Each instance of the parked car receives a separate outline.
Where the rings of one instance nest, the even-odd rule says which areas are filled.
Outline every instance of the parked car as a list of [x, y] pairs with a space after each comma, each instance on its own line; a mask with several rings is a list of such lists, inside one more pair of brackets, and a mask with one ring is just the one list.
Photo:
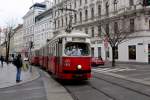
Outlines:
[[92, 58], [91, 62], [92, 66], [104, 65], [104, 62], [102, 58], [100, 57], [92, 57]]

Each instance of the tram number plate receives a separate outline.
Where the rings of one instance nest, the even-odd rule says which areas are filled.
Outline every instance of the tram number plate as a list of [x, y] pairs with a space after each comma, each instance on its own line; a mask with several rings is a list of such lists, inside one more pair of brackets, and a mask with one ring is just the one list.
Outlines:
[[83, 76], [82, 74], [75, 74], [74, 76], [75, 78], [79, 78]]

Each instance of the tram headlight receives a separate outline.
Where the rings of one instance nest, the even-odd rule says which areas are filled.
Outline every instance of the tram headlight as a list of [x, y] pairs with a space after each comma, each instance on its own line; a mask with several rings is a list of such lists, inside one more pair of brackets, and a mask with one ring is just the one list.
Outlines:
[[82, 66], [81, 65], [77, 65], [77, 69], [80, 69], [78, 70], [82, 69]]

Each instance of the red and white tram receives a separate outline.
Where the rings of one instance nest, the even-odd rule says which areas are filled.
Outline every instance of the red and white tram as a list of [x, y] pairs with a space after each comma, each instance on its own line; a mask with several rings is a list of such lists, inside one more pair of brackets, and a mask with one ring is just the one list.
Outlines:
[[50, 72], [58, 78], [61, 79], [70, 80], [74, 79], [85, 80], [90, 78], [91, 76], [91, 61], [90, 37], [86, 34], [80, 31], [72, 31], [71, 33], [63, 32], [62, 32], [58, 35], [52, 39], [47, 43], [47, 45], [40, 49], [39, 64], [48, 71]]

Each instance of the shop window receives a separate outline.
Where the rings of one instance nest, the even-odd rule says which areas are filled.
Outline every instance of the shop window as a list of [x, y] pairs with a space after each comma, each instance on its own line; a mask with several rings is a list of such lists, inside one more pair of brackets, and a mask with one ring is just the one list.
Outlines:
[[94, 48], [91, 48], [91, 56], [94, 57]]
[[101, 47], [98, 47], [98, 57], [101, 57]]
[[130, 46], [128, 46], [129, 54], [129, 60], [136, 60], [136, 46], [134, 45]]
[[115, 50], [115, 59], [118, 59], [118, 47], [116, 47]]

